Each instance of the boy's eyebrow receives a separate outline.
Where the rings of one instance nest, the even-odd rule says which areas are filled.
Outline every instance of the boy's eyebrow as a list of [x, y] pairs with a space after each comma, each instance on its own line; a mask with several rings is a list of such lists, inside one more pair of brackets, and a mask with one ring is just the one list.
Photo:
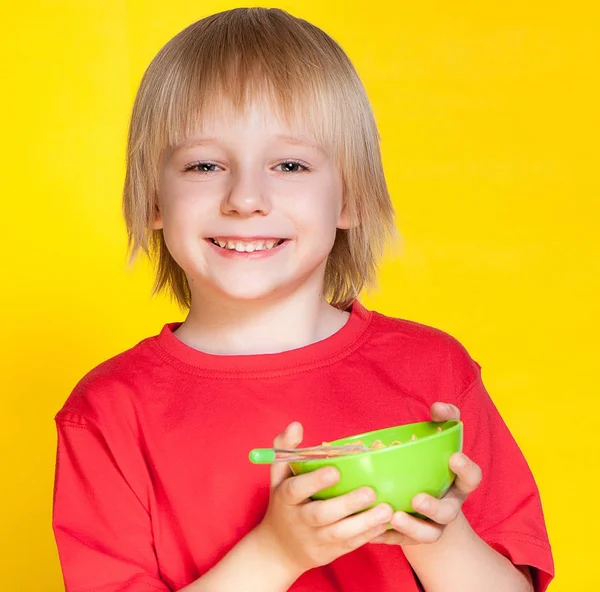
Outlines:
[[173, 152], [186, 148], [189, 148], [199, 146], [203, 146], [209, 144], [213, 144], [217, 142], [217, 138], [190, 138], [174, 146], [172, 149]]
[[[309, 147], [320, 152], [324, 152], [323, 148], [307, 136], [297, 135], [277, 134], [276, 138], [290, 145], [300, 145]], [[217, 143], [219, 142], [218, 138], [208, 137], [202, 138], [191, 138], [180, 143], [173, 147], [172, 151], [176, 152], [182, 149], [208, 145]]]
[[324, 152], [323, 148], [318, 144], [308, 137], [300, 135], [278, 135], [277, 138], [288, 144], [295, 145], [301, 145], [309, 147], [314, 149], [320, 152]]

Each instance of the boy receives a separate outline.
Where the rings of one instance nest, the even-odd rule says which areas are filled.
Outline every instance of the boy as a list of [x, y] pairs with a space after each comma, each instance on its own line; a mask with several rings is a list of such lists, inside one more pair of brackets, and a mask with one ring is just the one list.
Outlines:
[[[480, 368], [454, 339], [438, 330], [366, 311], [356, 300], [361, 289], [374, 281], [377, 260], [393, 231], [393, 213], [382, 170], [376, 126], [363, 87], [343, 51], [321, 30], [284, 12], [257, 8], [231, 10], [194, 23], [168, 43], [149, 66], [137, 95], [130, 128], [124, 210], [133, 250], [145, 249], [157, 258], [157, 290], [168, 289], [190, 311], [184, 323], [167, 325], [161, 332], [95, 369], [80, 382], [56, 418], [59, 441], [53, 523], [68, 592], [165, 591], [364, 591], [397, 592], [544, 591], [554, 572], [538, 492], [525, 461], [481, 383]], [[292, 447], [402, 423], [458, 417], [459, 408], [466, 426], [464, 452], [450, 459], [457, 483], [441, 501], [421, 493], [412, 503], [426, 521], [375, 503], [375, 493], [367, 487], [329, 501], [310, 502], [308, 498], [340, 477], [331, 467], [295, 478], [281, 465], [271, 467], [271, 478], [247, 461], [247, 452], [286, 425], [274, 445]]]

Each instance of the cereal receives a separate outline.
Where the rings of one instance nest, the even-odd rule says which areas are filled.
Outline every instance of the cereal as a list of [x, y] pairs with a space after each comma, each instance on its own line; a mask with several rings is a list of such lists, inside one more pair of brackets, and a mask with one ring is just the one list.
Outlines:
[[[364, 448], [368, 448], [369, 450], [379, 450], [387, 448], [386, 444], [385, 444], [380, 440], [375, 440], [371, 445], [367, 447], [362, 440], [356, 440], [356, 441], [348, 443], [347, 446], [355, 446]], [[364, 451], [359, 450], [357, 451], [340, 452], [339, 455], [350, 454], [359, 454]], [[399, 440], [393, 440], [389, 446], [396, 446], [404, 444]], [[333, 445], [328, 442], [323, 442], [322, 445], [324, 447], [329, 447]], [[416, 434], [412, 434], [411, 441], [416, 441], [418, 438]], [[442, 431], [442, 427], [438, 427], [437, 430], [438, 433]]]

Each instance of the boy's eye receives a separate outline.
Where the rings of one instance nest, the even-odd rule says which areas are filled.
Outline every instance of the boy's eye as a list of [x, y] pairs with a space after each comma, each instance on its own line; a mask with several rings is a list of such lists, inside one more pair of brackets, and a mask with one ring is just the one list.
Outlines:
[[221, 168], [217, 165], [209, 162], [195, 162], [197, 163], [192, 163], [188, 165], [184, 168], [184, 172], [193, 171], [203, 173], [210, 173], [215, 172]]
[[[184, 167], [184, 172], [192, 171], [202, 173], [204, 174], [217, 172], [222, 169], [219, 165], [209, 162], [194, 162]], [[285, 161], [275, 166], [274, 168], [284, 173], [301, 173], [309, 170], [308, 166], [299, 162], [293, 161]]]
[[298, 162], [292, 161], [287, 161], [276, 165], [275, 169], [285, 173], [295, 173], [304, 172], [309, 170], [308, 166]]

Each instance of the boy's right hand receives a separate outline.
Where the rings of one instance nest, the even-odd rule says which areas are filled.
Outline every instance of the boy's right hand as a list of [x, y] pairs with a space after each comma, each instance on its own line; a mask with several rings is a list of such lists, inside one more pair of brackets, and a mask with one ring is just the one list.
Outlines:
[[[373, 490], [365, 487], [329, 500], [310, 501], [310, 497], [319, 491], [332, 485], [339, 480], [339, 472], [332, 467], [325, 467], [313, 472], [293, 477], [288, 463], [272, 463], [271, 468], [271, 493], [268, 508], [264, 518], [257, 530], [268, 548], [277, 554], [297, 577], [309, 569], [328, 564], [335, 559], [367, 543], [385, 532], [393, 514], [392, 508], [386, 504], [380, 504], [357, 515], [351, 515], [373, 504], [376, 496]], [[303, 429], [300, 423], [292, 423], [274, 440], [274, 448], [295, 448], [302, 441]]]

